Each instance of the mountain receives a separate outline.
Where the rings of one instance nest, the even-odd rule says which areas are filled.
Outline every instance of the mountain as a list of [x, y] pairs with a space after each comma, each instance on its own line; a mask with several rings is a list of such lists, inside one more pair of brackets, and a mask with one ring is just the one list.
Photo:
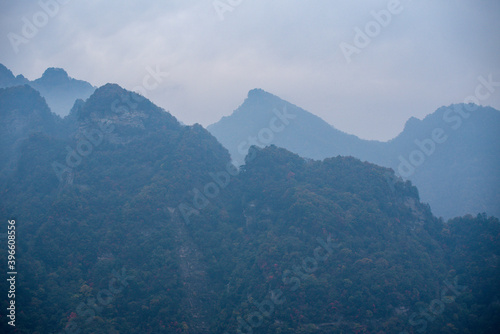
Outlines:
[[500, 112], [491, 108], [459, 104], [441, 108], [421, 121], [412, 117], [406, 124], [402, 133], [388, 142], [368, 141], [339, 131], [316, 116], [273, 95], [258, 89], [249, 92], [247, 99], [232, 114], [207, 128], [229, 151], [234, 161], [239, 165], [251, 145], [264, 146], [272, 144], [285, 148], [304, 157], [321, 160], [328, 157], [343, 156], [351, 156], [383, 166], [393, 168], [399, 177], [410, 180], [419, 188], [422, 200], [430, 204], [435, 214], [448, 218], [469, 213], [487, 212], [494, 215], [500, 215], [500, 195], [497, 190], [500, 183], [500, 176], [497, 170], [500, 160], [500, 143], [497, 130], [500, 125]]
[[51, 110], [58, 115], [63, 117], [68, 115], [76, 100], [79, 99], [87, 99], [93, 93], [95, 89], [92, 85], [85, 81], [73, 79], [69, 77], [65, 70], [58, 68], [49, 68], [43, 73], [42, 77], [31, 82], [21, 75], [14, 77], [11, 71], [0, 63], [0, 88], [10, 87], [14, 86], [27, 84], [38, 90], [45, 99]]
[[43, 132], [55, 136], [58, 129], [57, 125], [60, 119], [51, 112], [45, 101], [38, 92], [28, 85], [5, 88], [0, 88], [0, 173], [15, 169], [14, 168], [20, 152], [20, 146], [32, 133]]
[[285, 148], [302, 156], [314, 159], [320, 159], [340, 155], [346, 156], [351, 155], [363, 156], [370, 155], [377, 156], [373, 150], [377, 150], [380, 143], [375, 141], [364, 141], [353, 135], [348, 134], [336, 129], [318, 117], [294, 105], [260, 89], [254, 89], [249, 92], [246, 101], [230, 116], [224, 117], [218, 122], [206, 128], [230, 151], [233, 161], [242, 162], [251, 145], [262, 147], [272, 144]]
[[[97, 313], [102, 316], [110, 311], [102, 309], [110, 302], [100, 303], [99, 311], [80, 307], [101, 291], [116, 271], [137, 277], [127, 290], [124, 285], [114, 284], [113, 304], [127, 300], [123, 307], [112, 311], [114, 315], [124, 319], [122, 332], [147, 332], [143, 317], [145, 308], [137, 313], [137, 308], [148, 305], [157, 313], [151, 327], [160, 328], [159, 321], [167, 321], [162, 317], [166, 311], [171, 321], [191, 316], [184, 293], [203, 291], [199, 287], [189, 290], [181, 287], [183, 281], [189, 281], [190, 268], [179, 262], [178, 253], [192, 243], [184, 225], [171, 223], [170, 209], [191, 198], [190, 191], [212, 180], [207, 173], [223, 170], [230, 161], [227, 151], [201, 125], [183, 126], [171, 115], [137, 94], [126, 91], [116, 85], [108, 84], [96, 90], [92, 96], [83, 103], [77, 103], [68, 119], [75, 124], [64, 124], [75, 131], [64, 137], [57, 137], [44, 130], [24, 135], [26, 139], [17, 147], [20, 157], [13, 173], [1, 175], [2, 197], [0, 212], [9, 217], [15, 216], [18, 223], [16, 233], [24, 236], [18, 251], [27, 266], [19, 278], [23, 285], [16, 298], [19, 304], [29, 305], [31, 316], [19, 315], [19, 328], [23, 332], [55, 333], [75, 324], [69, 316], [73, 314], [88, 320], [87, 315]], [[114, 324], [102, 325], [100, 317], [89, 326], [90, 321], [77, 322], [82, 331], [113, 332]], [[198, 302], [198, 314], [205, 312], [204, 302]], [[43, 300], [51, 304], [40, 308], [36, 300]], [[46, 289], [55, 294], [51, 297], [44, 296]], [[125, 291], [115, 297], [118, 289]], [[199, 264], [200, 271], [207, 264]], [[177, 302], [182, 300], [183, 310]]]
[[[496, 333], [500, 318], [498, 280], [500, 221], [484, 215], [460, 217], [447, 222], [433, 216], [429, 206], [420, 202], [418, 190], [408, 181], [387, 182], [387, 175], [394, 177], [392, 170], [350, 157], [334, 157], [315, 162], [273, 145], [263, 148], [251, 146], [240, 171], [233, 167], [228, 151], [203, 127], [181, 125], [172, 115], [140, 96], [111, 83], [97, 89], [86, 101], [78, 101], [64, 120], [49, 113], [42, 114], [42, 121], [56, 125], [56, 132], [46, 126], [29, 131], [29, 127], [20, 127], [19, 142], [13, 149], [19, 156], [10, 173], [0, 173], [0, 215], [15, 222], [17, 274], [16, 279], [16, 331], [22, 333], [308, 333], [391, 333], [427, 331], [431, 333]], [[23, 94], [6, 109], [23, 109]], [[0, 324], [1, 333], [11, 333], [14, 329], [3, 320]], [[41, 99], [29, 86], [24, 88], [36, 101]], [[6, 241], [0, 255], [7, 262], [8, 249]], [[0, 290], [9, 291], [8, 281], [1, 281]], [[8, 300], [4, 297], [0, 303], [7, 310]]]
[[469, 213], [474, 214], [485, 212], [495, 215], [500, 215], [500, 195], [498, 188], [500, 181], [498, 170], [500, 163], [500, 142], [498, 132], [500, 124], [500, 112], [490, 107], [458, 104], [440, 108], [420, 121], [416, 119], [408, 121], [403, 132], [397, 137], [387, 143], [386, 151], [391, 152], [392, 156], [385, 161], [379, 161], [381, 165], [390, 166], [401, 176], [412, 181], [418, 188], [422, 199], [430, 204], [435, 214], [448, 218]]
[[25, 77], [21, 75], [15, 76], [14, 75], [9, 69], [2, 64], [0, 64], [0, 88], [2, 88], [20, 85], [28, 84], [29, 80], [25, 78]]

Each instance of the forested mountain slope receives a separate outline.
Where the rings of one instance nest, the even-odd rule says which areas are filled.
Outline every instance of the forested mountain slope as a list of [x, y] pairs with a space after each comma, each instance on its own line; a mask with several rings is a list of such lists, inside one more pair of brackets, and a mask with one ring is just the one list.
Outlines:
[[[433, 216], [428, 206], [420, 202], [417, 189], [408, 182], [386, 182], [390, 170], [350, 157], [337, 157], [315, 162], [273, 145], [263, 149], [252, 146], [240, 171], [231, 166], [229, 154], [210, 133], [198, 125], [182, 127], [172, 115], [142, 97], [111, 84], [99, 88], [88, 100], [78, 102], [64, 121], [49, 113], [42, 114], [45, 121], [67, 131], [20, 127], [19, 144], [14, 147], [19, 156], [9, 173], [0, 173], [0, 216], [16, 220], [18, 279], [16, 289], [17, 316], [15, 329], [21, 333], [232, 333], [391, 333], [427, 331], [431, 333], [495, 333], [500, 313], [498, 283], [499, 221], [485, 216], [457, 218], [446, 223]], [[6, 108], [22, 110], [22, 100]], [[1, 259], [7, 259], [7, 247], [1, 247]], [[7, 281], [1, 282], [0, 289], [8, 292]], [[9, 333], [5, 320], [1, 331]], [[0, 306], [7, 308], [5, 298]]]
[[497, 171], [500, 164], [500, 142], [498, 132], [500, 125], [500, 112], [492, 108], [473, 105], [458, 104], [440, 108], [422, 120], [412, 118], [408, 120], [403, 131], [395, 138], [387, 142], [364, 140], [336, 129], [318, 117], [278, 97], [259, 89], [250, 90], [246, 100], [232, 114], [209, 126], [208, 130], [228, 149], [234, 161], [241, 165], [250, 145], [262, 147], [272, 144], [285, 148], [304, 157], [319, 160], [340, 155], [349, 156], [394, 169], [399, 177], [411, 181], [419, 188], [422, 200], [430, 204], [434, 214], [447, 218], [469, 213], [474, 215], [484, 212], [500, 217], [500, 175]]

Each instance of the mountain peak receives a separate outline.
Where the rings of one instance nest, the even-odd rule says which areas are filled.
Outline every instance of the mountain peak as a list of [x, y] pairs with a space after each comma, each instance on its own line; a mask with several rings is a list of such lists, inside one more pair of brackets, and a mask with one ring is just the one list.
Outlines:
[[113, 113], [112, 109], [115, 110], [124, 110], [127, 108], [119, 108], [123, 103], [127, 102], [131, 105], [136, 105], [136, 102], [131, 100], [131, 96], [132, 92], [127, 91], [117, 84], [109, 83], [96, 89], [86, 102], [86, 105], [91, 107], [86, 109], [86, 113], [93, 113], [97, 115], [103, 115]]
[[43, 81], [47, 81], [56, 82], [66, 81], [70, 79], [67, 73], [64, 69], [51, 67], [46, 69], [41, 78]]
[[290, 104], [279, 97], [259, 88], [256, 88], [249, 91], [248, 95], [243, 104], [236, 113], [241, 113], [242, 110], [251, 110], [253, 114], [257, 112], [263, 113], [263, 115], [267, 115], [275, 108], [282, 109], [284, 104]]
[[180, 127], [176, 119], [166, 111], [155, 105], [152, 102], [138, 94], [127, 90], [116, 84], [108, 83], [96, 89], [94, 93], [83, 103], [79, 102], [72, 111], [74, 115], [80, 122], [79, 126], [92, 126], [96, 123], [103, 124], [113, 124], [114, 128], [119, 129], [115, 133], [112, 140], [122, 143], [130, 140], [137, 135], [146, 131], [163, 131], [168, 128], [173, 129]]
[[405, 130], [409, 130], [414, 129], [417, 125], [421, 124], [421, 120], [418, 119], [418, 118], [411, 116], [406, 122], [404, 128]]
[[98, 97], [103, 96], [118, 94], [122, 94], [126, 92], [127, 91], [117, 84], [113, 83], [108, 83], [96, 89], [92, 96]]
[[7, 67], [2, 64], [0, 64], [0, 79], [3, 78], [9, 79], [12, 80], [15, 78], [12, 72]]
[[272, 98], [278, 98], [278, 97], [264, 90], [259, 88], [257, 88], [250, 90], [248, 93], [248, 99], [253, 99]]
[[28, 80], [21, 75], [19, 75], [15, 77], [11, 70], [6, 67], [5, 65], [1, 64], [0, 65], [0, 87], [4, 88], [7, 87], [21, 85], [28, 83]]
[[264, 94], [269, 94], [269, 93], [260, 88], [256, 88], [251, 90], [248, 92], [248, 97], [251, 97], [260, 96]]

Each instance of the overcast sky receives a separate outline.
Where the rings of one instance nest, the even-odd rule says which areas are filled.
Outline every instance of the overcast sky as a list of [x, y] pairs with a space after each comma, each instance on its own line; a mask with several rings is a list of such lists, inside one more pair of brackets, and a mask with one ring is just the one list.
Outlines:
[[[368, 139], [388, 140], [401, 132], [408, 117], [422, 118], [441, 106], [462, 102], [467, 96], [474, 95], [480, 75], [500, 82], [500, 0], [421, 0], [417, 1], [401, 0], [399, 7], [391, 4], [394, 0], [379, 1], [325, 0], [196, 0], [160, 1], [100, 0], [58, 0], [66, 3], [48, 7], [48, 16], [39, 2], [22, 0], [0, 2], [0, 61], [14, 72], [32, 80], [41, 76], [47, 67], [62, 67], [74, 78], [85, 80], [96, 86], [114, 82], [127, 89], [142, 85], [149, 69], [159, 69], [163, 74], [157, 87], [149, 79], [150, 89], [144, 95], [186, 124], [199, 123], [206, 126], [229, 114], [241, 104], [251, 88], [262, 88], [319, 116], [340, 130]], [[490, 96], [479, 102], [500, 109], [500, 86]], [[358, 41], [354, 41], [357, 29], [368, 33], [369, 43], [358, 36]], [[375, 23], [374, 12], [390, 13], [390, 17], [382, 15], [383, 24]], [[349, 45], [350, 57], [346, 57], [340, 45]], [[29, 29], [26, 22], [38, 24], [37, 33]], [[14, 34], [22, 38], [12, 41]], [[40, 1], [53, 4], [55, 0]]]

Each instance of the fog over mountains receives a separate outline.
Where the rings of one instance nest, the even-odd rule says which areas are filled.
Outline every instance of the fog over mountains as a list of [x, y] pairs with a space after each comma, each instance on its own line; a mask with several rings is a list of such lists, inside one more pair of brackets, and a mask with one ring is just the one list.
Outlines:
[[498, 132], [500, 125], [500, 112], [492, 108], [460, 104], [443, 107], [421, 120], [414, 118], [408, 120], [403, 131], [395, 138], [387, 142], [364, 140], [336, 129], [318, 117], [278, 97], [259, 89], [249, 91], [247, 99], [233, 113], [207, 128], [229, 151], [236, 164], [241, 164], [251, 144], [262, 147], [272, 144], [283, 147], [304, 157], [321, 160], [328, 157], [343, 156], [351, 156], [383, 166], [393, 168], [398, 176], [410, 180], [418, 187], [422, 201], [430, 203], [434, 214], [447, 218], [468, 213], [486, 212], [496, 215], [500, 215], [500, 174], [497, 169], [500, 164], [500, 144]]
[[[229, 152], [236, 165], [242, 165], [250, 146], [264, 147], [271, 144], [285, 148], [306, 158], [321, 160], [325, 158], [339, 156], [351, 156], [396, 170], [397, 177], [412, 181], [418, 188], [422, 201], [430, 204], [434, 214], [448, 218], [469, 213], [474, 214], [484, 212], [500, 217], [500, 175], [497, 171], [500, 161], [500, 143], [497, 130], [500, 126], [500, 112], [490, 107], [457, 104], [440, 108], [423, 119], [410, 118], [399, 135], [388, 142], [361, 139], [356, 136], [342, 132], [313, 114], [260, 89], [254, 89], [249, 92], [246, 100], [233, 113], [207, 128]], [[31, 82], [21, 75], [14, 76], [10, 70], [0, 64], [0, 88], [27, 84], [37, 90], [46, 101], [51, 111], [60, 116], [67, 116], [77, 99], [86, 100], [96, 89], [87, 82], [70, 78], [63, 69], [48, 68], [41, 77]]]
[[[473, 210], [450, 204], [493, 207], [498, 198], [492, 186], [496, 184], [498, 111], [487, 107], [457, 105], [441, 108], [423, 120], [409, 119], [402, 134], [387, 143], [363, 140], [337, 130], [312, 114], [262, 90], [252, 90], [239, 109], [207, 129], [199, 125], [184, 126], [171, 114], [142, 96], [111, 83], [98, 88], [87, 98], [74, 100], [66, 117], [53, 113], [42, 93], [26, 83], [0, 89], [0, 216], [15, 222], [17, 272], [15, 329], [1, 316], [0, 333], [47, 333], [180, 333], [184, 334], [275, 333], [307, 334], [356, 333], [496, 333], [500, 325], [500, 221], [488, 212], [442, 220], [421, 198], [428, 195], [403, 177], [414, 178], [447, 210]], [[69, 80], [60, 70], [47, 70], [55, 87]], [[8, 260], [7, 242], [0, 249], [0, 258]], [[9, 291], [9, 281], [1, 280], [0, 291]], [[0, 306], [5, 310], [12, 305], [3, 297]]]
[[4, 65], [0, 64], [0, 88], [10, 87], [14, 86], [27, 84], [38, 90], [45, 99], [52, 112], [63, 117], [69, 114], [69, 112], [77, 99], [86, 99], [94, 92], [95, 88], [89, 83], [85, 81], [74, 79], [69, 77], [65, 70], [58, 68], [48, 68], [39, 79], [30, 81], [20, 74], [16, 76], [8, 69]]

